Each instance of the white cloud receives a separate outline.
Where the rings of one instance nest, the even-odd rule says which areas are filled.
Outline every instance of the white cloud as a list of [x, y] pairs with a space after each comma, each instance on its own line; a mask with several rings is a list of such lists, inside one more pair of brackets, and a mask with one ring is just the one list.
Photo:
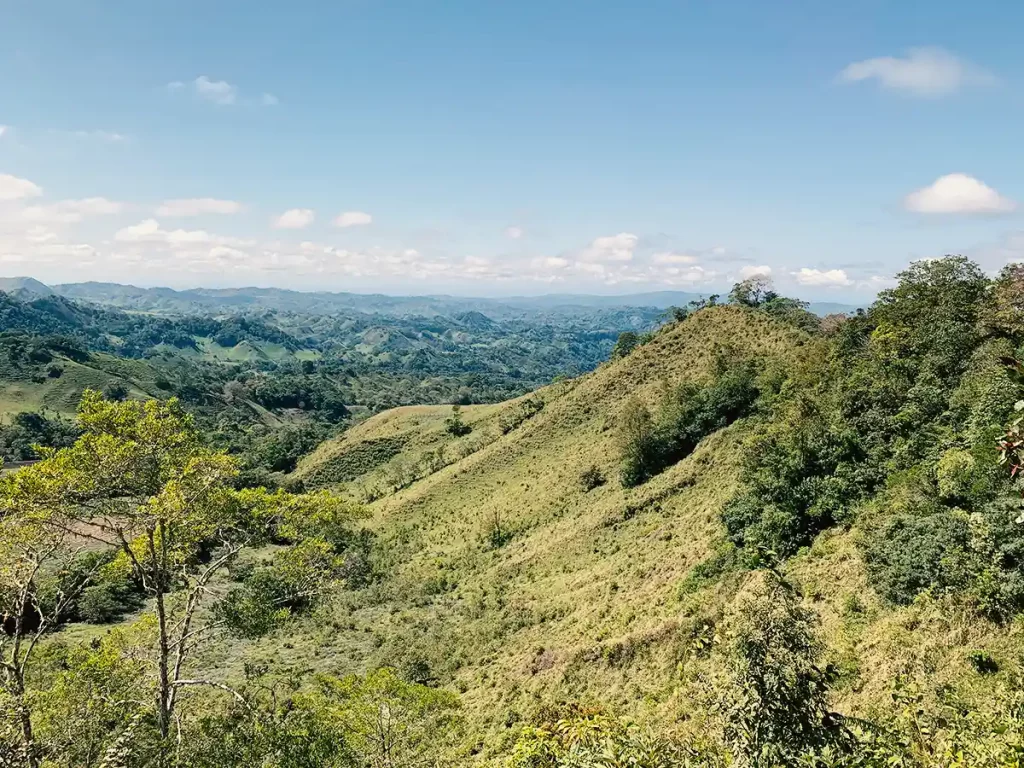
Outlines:
[[10, 128], [8, 125], [0, 124], [0, 140], [9, 132]]
[[310, 209], [291, 209], [272, 219], [272, 224], [275, 228], [284, 229], [301, 229], [306, 227], [313, 222], [316, 213]]
[[508, 239], [517, 240], [521, 239], [525, 235], [523, 228], [516, 226], [509, 226], [504, 230], [504, 234]]
[[844, 270], [840, 269], [822, 270], [806, 268], [802, 268], [797, 272], [792, 273], [797, 283], [804, 286], [819, 287], [842, 287], [852, 285], [851, 281]]
[[95, 197], [83, 199], [59, 201], [49, 205], [28, 206], [19, 211], [20, 218], [28, 221], [57, 224], [77, 223], [88, 217], [120, 214], [124, 208], [124, 204], [101, 197]]
[[741, 280], [746, 280], [755, 277], [770, 277], [772, 273], [771, 267], [767, 265], [761, 265], [757, 266], [750, 265], [742, 267], [737, 274]]
[[118, 230], [113, 237], [116, 242], [129, 243], [159, 243], [174, 248], [190, 248], [194, 246], [208, 244], [235, 247], [251, 246], [253, 241], [213, 234], [205, 230], [164, 230], [156, 219], [147, 219], [136, 224]]
[[268, 92], [264, 92], [257, 98], [242, 99], [239, 88], [235, 85], [224, 80], [215, 80], [206, 75], [201, 75], [188, 83], [178, 80], [170, 82], [165, 87], [171, 92], [179, 92], [189, 88], [199, 98], [221, 106], [228, 106], [237, 104], [254, 105], [269, 107], [275, 106], [280, 103], [277, 96]]
[[586, 248], [580, 253], [580, 258], [585, 261], [596, 262], [619, 261], [631, 261], [639, 239], [637, 235], [629, 233], [620, 233], [616, 235], [598, 237]]
[[190, 198], [186, 199], [174, 199], [164, 201], [155, 211], [158, 216], [171, 217], [189, 217], [210, 214], [235, 214], [240, 212], [245, 208], [242, 204], [236, 201], [211, 198]]
[[840, 80], [847, 82], [858, 82], [868, 80], [876, 80], [885, 88], [907, 92], [918, 96], [935, 97], [955, 92], [968, 85], [983, 85], [994, 81], [993, 76], [980, 68], [940, 48], [916, 48], [909, 51], [906, 57], [879, 57], [851, 63], [840, 74]]
[[676, 285], [690, 285], [712, 281], [717, 273], [698, 265], [691, 265], [682, 267], [669, 267], [660, 272], [652, 282], [658, 282]]
[[236, 103], [238, 92], [237, 87], [223, 80], [212, 80], [204, 74], [195, 79], [193, 83], [195, 91], [200, 97], [219, 105], [229, 105]]
[[660, 252], [655, 254], [651, 257], [654, 264], [670, 265], [689, 264], [695, 264], [698, 257], [688, 254], [673, 252]]
[[356, 226], [362, 226], [372, 224], [373, 218], [370, 214], [359, 211], [347, 211], [339, 214], [333, 221], [334, 226], [341, 228], [346, 228]]
[[42, 194], [42, 190], [39, 186], [28, 180], [7, 174], [0, 174], [0, 201], [9, 201], [37, 197]]
[[930, 214], [989, 214], [1010, 212], [1016, 208], [1016, 202], [1002, 196], [998, 192], [977, 179], [962, 173], [953, 173], [941, 177], [928, 186], [913, 192], [904, 199], [904, 207], [911, 212]]

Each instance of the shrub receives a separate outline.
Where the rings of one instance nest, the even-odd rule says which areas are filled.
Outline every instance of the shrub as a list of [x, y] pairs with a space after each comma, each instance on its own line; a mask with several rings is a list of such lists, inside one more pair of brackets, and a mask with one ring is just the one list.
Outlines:
[[858, 461], [862, 454], [858, 440], [852, 431], [830, 427], [816, 418], [787, 425], [752, 442], [746, 452], [747, 460], [743, 474], [745, 489], [723, 507], [722, 517], [729, 537], [738, 546], [746, 548], [750, 559], [787, 557], [809, 543], [818, 532], [836, 523], [849, 519], [851, 508], [870, 486], [870, 479], [862, 476]]
[[961, 511], [942, 511], [920, 517], [904, 514], [898, 515], [886, 521], [870, 538], [866, 552], [868, 574], [874, 586], [885, 597], [896, 604], [908, 604], [923, 590], [933, 588], [941, 590], [965, 587], [971, 581], [977, 565], [970, 547], [971, 533], [968, 516]]
[[849, 738], [840, 718], [828, 710], [827, 695], [835, 674], [821, 664], [823, 646], [815, 635], [816, 619], [813, 613], [803, 608], [793, 587], [773, 572], [762, 571], [739, 596], [728, 623], [728, 664], [731, 684], [723, 689], [720, 707], [725, 719], [725, 739], [732, 751], [748, 765], [783, 766], [802, 764], [807, 755], [826, 748], [846, 748]]
[[606, 480], [602, 472], [595, 464], [592, 464], [581, 473], [579, 480], [580, 485], [583, 491], [587, 492], [605, 484]]
[[667, 393], [655, 420], [642, 403], [634, 399], [628, 401], [620, 419], [620, 445], [623, 456], [622, 483], [628, 487], [640, 484], [692, 453], [703, 438], [750, 413], [760, 395], [754, 367], [751, 363], [723, 364], [716, 380], [709, 386], [683, 385]]
[[458, 403], [452, 406], [451, 414], [445, 421], [445, 429], [448, 434], [458, 437], [467, 435], [472, 431], [472, 427], [464, 423], [461, 416], [461, 407]]

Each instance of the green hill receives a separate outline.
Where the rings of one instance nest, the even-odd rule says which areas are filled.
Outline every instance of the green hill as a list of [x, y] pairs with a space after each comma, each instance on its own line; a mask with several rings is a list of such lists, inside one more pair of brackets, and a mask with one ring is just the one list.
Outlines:
[[[624, 489], [617, 480], [620, 458], [615, 426], [622, 404], [633, 394], [654, 406], [666, 387], [711, 377], [716, 344], [769, 365], [798, 369], [822, 358], [824, 343], [763, 315], [730, 306], [703, 312], [663, 332], [630, 356], [577, 379], [540, 390], [544, 409], [504, 435], [499, 421], [521, 401], [463, 409], [471, 434], [457, 439], [445, 432], [446, 406], [401, 408], [374, 416], [305, 458], [295, 473], [311, 487], [339, 483], [366, 499], [406, 481], [408, 485], [373, 502], [374, 524], [386, 562], [383, 584], [345, 597], [341, 631], [289, 638], [293, 670], [361, 671], [381, 664], [422, 665], [463, 692], [464, 707], [485, 734], [486, 752], [507, 750], [520, 722], [539, 702], [567, 698], [596, 701], [667, 724], [679, 715], [681, 678], [677, 675], [700, 617], [721, 611], [743, 578], [737, 575], [696, 595], [684, 591], [688, 573], [714, 555], [723, 538], [721, 511], [739, 489], [744, 445], [754, 425], [743, 419], [705, 439], [693, 453], [639, 488]], [[896, 668], [937, 663], [942, 680], [971, 675], [965, 647], [990, 649], [998, 657], [1008, 651], [1008, 637], [982, 623], [956, 639], [932, 607], [887, 608], [868, 587], [855, 530], [826, 533], [787, 565], [824, 621], [831, 650], [850, 667], [839, 694], [841, 709], [854, 714], [882, 697]], [[281, 639], [240, 648], [237, 661], [270, 661]], [[581, 475], [594, 465], [607, 482], [587, 491]], [[508, 540], [496, 549], [490, 542], [496, 526]], [[851, 620], [850, 602], [860, 606]]]

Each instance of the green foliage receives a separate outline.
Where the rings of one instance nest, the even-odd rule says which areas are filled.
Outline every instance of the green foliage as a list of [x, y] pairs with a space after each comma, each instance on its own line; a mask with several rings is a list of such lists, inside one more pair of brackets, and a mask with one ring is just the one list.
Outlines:
[[293, 693], [282, 706], [275, 706], [274, 697], [256, 696], [248, 709], [238, 707], [214, 712], [202, 718], [184, 748], [179, 764], [183, 768], [221, 768], [225, 766], [272, 765], [284, 768], [351, 768], [401, 766], [443, 766], [455, 764], [446, 758], [462, 729], [458, 698], [453, 694], [402, 680], [390, 669], [381, 669], [366, 675], [341, 678], [322, 676], [317, 679], [313, 690]]
[[850, 430], [841, 430], [811, 416], [787, 423], [754, 439], [746, 452], [748, 459], [744, 471], [745, 490], [727, 504], [721, 515], [731, 541], [747, 550], [748, 559], [773, 559], [792, 555], [801, 547], [807, 545], [818, 532], [850, 517], [850, 505], [858, 501], [868, 481], [861, 474], [859, 464], [862, 456], [856, 436]]
[[969, 582], [971, 572], [970, 521], [964, 512], [938, 511], [924, 516], [901, 515], [888, 519], [869, 542], [866, 553], [869, 572], [873, 583], [882, 595], [896, 603], [910, 603], [922, 590], [934, 587], [940, 590], [961, 589]]
[[739, 596], [728, 626], [728, 661], [730, 681], [723, 689], [719, 706], [725, 722], [724, 738], [731, 751], [748, 765], [786, 766], [802, 764], [805, 755], [830, 747], [846, 747], [849, 736], [840, 718], [829, 711], [827, 695], [834, 675], [820, 663], [823, 649], [815, 634], [815, 616], [802, 607], [793, 587], [772, 572], [762, 572]]
[[453, 405], [451, 415], [445, 420], [445, 429], [447, 433], [458, 438], [467, 435], [472, 431], [472, 427], [464, 423], [462, 419], [460, 405]]
[[711, 751], [700, 754], [688, 744], [652, 733], [634, 723], [614, 718], [599, 708], [582, 706], [578, 704], [564, 704], [540, 710], [533, 725], [526, 728], [515, 745], [509, 768], [678, 768], [721, 764]]
[[606, 479], [602, 471], [596, 465], [592, 464], [581, 472], [579, 481], [582, 489], [586, 492], [590, 491], [605, 484]]
[[[284, 590], [263, 589], [253, 601], [268, 614], [307, 605], [339, 579], [344, 560], [338, 549], [353, 538], [347, 528], [361, 512], [356, 506], [325, 493], [299, 495], [255, 489], [234, 490], [235, 461], [204, 446], [191, 418], [174, 402], [107, 401], [96, 392], [85, 392], [77, 417], [82, 434], [71, 447], [45, 451], [43, 461], [0, 479], [0, 546], [5, 550], [9, 582], [20, 586], [8, 597], [10, 610], [25, 618], [31, 608], [51, 628], [72, 609], [81, 593], [99, 570], [101, 559], [91, 569], [60, 567], [58, 574], [83, 574], [77, 578], [60, 577], [56, 589], [36, 589], [43, 567], [64, 552], [74, 553], [70, 530], [118, 553], [103, 569], [109, 575], [126, 574], [152, 598], [150, 615], [158, 627], [152, 649], [156, 658], [156, 723], [159, 740], [169, 740], [182, 687], [209, 683], [187, 679], [189, 657], [196, 651], [195, 633], [215, 632], [224, 621], [204, 625], [199, 610], [209, 595], [208, 583], [245, 548], [277, 539], [291, 544], [277, 556], [275, 577], [284, 583]], [[33, 643], [22, 651], [22, 639], [38, 635], [39, 629], [19, 618], [12, 630], [15, 641], [5, 652], [6, 688], [21, 701], [27, 723], [32, 719], [23, 694]], [[106, 596], [94, 590], [90, 606], [106, 612]], [[33, 739], [27, 724], [21, 741], [31, 752]], [[245, 627], [250, 635], [256, 633], [252, 621]]]
[[642, 343], [640, 335], [632, 331], [624, 331], [619, 336], [613, 348], [612, 348], [610, 357], [614, 360], [623, 358], [629, 355]]
[[65, 447], [73, 443], [78, 434], [78, 430], [72, 422], [57, 415], [34, 412], [21, 412], [14, 415], [9, 425], [0, 425], [0, 458], [12, 461], [36, 460], [40, 456], [34, 447], [38, 445], [49, 447]]
[[692, 453], [702, 439], [751, 412], [760, 394], [754, 366], [749, 363], [723, 363], [714, 382], [707, 386], [685, 384], [666, 392], [655, 419], [641, 402], [633, 399], [627, 401], [619, 421], [619, 441], [622, 454], [622, 484], [627, 487], [639, 485]]

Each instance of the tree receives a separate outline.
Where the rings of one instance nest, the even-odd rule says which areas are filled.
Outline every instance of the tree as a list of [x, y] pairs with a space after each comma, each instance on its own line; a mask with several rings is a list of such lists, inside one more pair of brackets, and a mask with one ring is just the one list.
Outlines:
[[[175, 400], [111, 402], [88, 390], [83, 397], [77, 418], [84, 434], [69, 448], [45, 451], [43, 461], [0, 479], [0, 514], [7, 525], [2, 542], [7, 549], [21, 547], [19, 584], [32, 585], [44, 562], [65, 549], [69, 540], [87, 541], [118, 551], [112, 567], [121, 569], [140, 583], [152, 600], [155, 623], [155, 717], [161, 743], [169, 738], [183, 692], [194, 686], [208, 686], [239, 695], [216, 681], [189, 677], [189, 661], [203, 644], [233, 626], [231, 613], [199, 610], [220, 596], [212, 583], [215, 576], [233, 562], [243, 548], [276, 540], [290, 542], [279, 566], [289, 584], [279, 604], [272, 598], [263, 603], [273, 618], [286, 618], [289, 601], [317, 596], [340, 572], [345, 560], [338, 547], [348, 540], [347, 528], [362, 510], [327, 493], [298, 495], [255, 489], [235, 490], [232, 483], [239, 470], [235, 459], [204, 447], [192, 421]], [[64, 587], [50, 612], [55, 616], [78, 586]]]
[[445, 428], [448, 433], [454, 436], [459, 437], [467, 435], [472, 431], [472, 427], [462, 421], [461, 412], [461, 407], [458, 403], [452, 406], [451, 414], [445, 421]]
[[729, 295], [729, 302], [755, 308], [777, 298], [777, 294], [774, 290], [771, 278], [764, 274], [758, 274], [733, 285]]
[[[60, 526], [52, 527], [48, 511], [30, 508], [21, 510], [5, 506], [0, 509], [0, 612], [3, 626], [0, 632], [0, 668], [3, 674], [0, 694], [9, 700], [9, 710], [17, 745], [16, 750], [20, 762], [34, 768], [41, 765], [41, 752], [37, 743], [31, 710], [27, 698], [27, 676], [40, 640], [65, 619], [88, 580], [89, 573], [75, 574], [71, 566], [82, 545], [75, 543], [71, 533]], [[72, 578], [60, 577], [72, 573]]]
[[639, 484], [657, 472], [659, 468], [658, 462], [660, 455], [654, 423], [649, 410], [639, 399], [634, 396], [627, 400], [619, 417], [618, 424], [618, 441], [622, 455], [621, 481], [624, 486], [631, 487]]
[[631, 330], [620, 333], [611, 353], [611, 360], [620, 359], [629, 355], [637, 347], [642, 343], [639, 335]]
[[731, 749], [751, 766], [793, 766], [804, 763], [801, 757], [827, 746], [844, 743], [846, 735], [841, 719], [829, 711], [827, 698], [831, 675], [820, 664], [822, 646], [814, 634], [815, 616], [800, 605], [799, 598], [793, 587], [773, 571], [761, 571], [737, 598], [729, 624], [728, 661], [730, 681], [722, 690], [720, 705], [726, 721], [725, 738]]

